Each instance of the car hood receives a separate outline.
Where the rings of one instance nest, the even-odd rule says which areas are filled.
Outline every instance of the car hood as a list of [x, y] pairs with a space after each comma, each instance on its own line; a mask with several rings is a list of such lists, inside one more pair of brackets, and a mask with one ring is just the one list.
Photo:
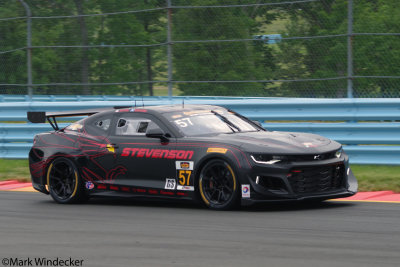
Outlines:
[[248, 152], [261, 153], [292, 154], [304, 154], [321, 153], [333, 151], [338, 149], [342, 146], [340, 144], [327, 138], [318, 135], [306, 133], [286, 132], [275, 132], [264, 131], [260, 132], [252, 132], [220, 135], [219, 138], [225, 139], [225, 142], [232, 141], [232, 144], [239, 145], [244, 150]]

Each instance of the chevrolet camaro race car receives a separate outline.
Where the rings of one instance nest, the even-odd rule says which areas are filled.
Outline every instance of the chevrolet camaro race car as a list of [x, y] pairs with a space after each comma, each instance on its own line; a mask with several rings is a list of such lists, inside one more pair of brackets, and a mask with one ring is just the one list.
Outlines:
[[[339, 143], [318, 135], [303, 133], [267, 131], [260, 124], [223, 107], [207, 105], [174, 105], [136, 108], [130, 107], [120, 107], [98, 110], [88, 110], [61, 112], [28, 112], [28, 119], [35, 123], [50, 122], [55, 131], [38, 134], [34, 138], [34, 143], [29, 155], [29, 161], [33, 187], [37, 190], [50, 195], [57, 203], [72, 203], [81, 202], [95, 196], [128, 196], [179, 199], [198, 201], [212, 209], [229, 209], [240, 203], [246, 205], [258, 202], [304, 200], [315, 200], [320, 201], [332, 198], [349, 197], [357, 192], [357, 182], [349, 166], [348, 157], [343, 151]], [[60, 130], [55, 118], [90, 115]]]

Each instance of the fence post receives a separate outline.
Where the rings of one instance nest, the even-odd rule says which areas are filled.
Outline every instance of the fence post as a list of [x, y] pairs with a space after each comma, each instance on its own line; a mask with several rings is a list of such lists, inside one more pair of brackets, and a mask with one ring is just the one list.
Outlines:
[[168, 70], [168, 96], [172, 98], [172, 80], [173, 76], [172, 71], [172, 38], [171, 34], [172, 28], [172, 17], [171, 0], [167, 0], [167, 50]]
[[31, 29], [31, 18], [32, 14], [29, 5], [23, 0], [19, 0], [19, 1], [24, 7], [26, 11], [27, 19], [27, 70], [27, 75], [28, 93], [29, 99], [32, 100], [33, 93], [32, 68], [32, 51], [31, 38], [32, 34]]
[[349, 98], [353, 98], [353, 50], [352, 52], [353, 46], [353, 0], [348, 0], [348, 25], [347, 46], [347, 97]]

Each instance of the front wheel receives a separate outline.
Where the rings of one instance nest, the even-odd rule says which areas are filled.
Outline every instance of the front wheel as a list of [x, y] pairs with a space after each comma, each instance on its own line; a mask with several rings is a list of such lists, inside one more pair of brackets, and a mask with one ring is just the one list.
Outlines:
[[56, 158], [51, 164], [48, 169], [47, 174], [47, 183], [50, 194], [55, 201], [59, 203], [65, 204], [81, 202], [85, 200], [86, 196], [81, 183], [81, 179], [79, 177], [78, 170], [74, 162], [69, 159], [65, 158]]
[[238, 186], [236, 177], [235, 173], [233, 169], [227, 162], [223, 160], [216, 159], [208, 162], [202, 169], [199, 176], [198, 185], [200, 193], [201, 198], [206, 206], [213, 209], [224, 210], [230, 209], [234, 207], [237, 203], [238, 197]]

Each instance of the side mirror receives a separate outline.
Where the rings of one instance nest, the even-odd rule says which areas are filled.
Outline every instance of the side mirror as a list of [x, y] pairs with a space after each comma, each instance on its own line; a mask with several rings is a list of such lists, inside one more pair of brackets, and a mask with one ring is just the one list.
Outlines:
[[163, 141], [168, 140], [164, 132], [161, 128], [150, 128], [152, 129], [147, 129], [146, 133], [146, 137], [153, 138], [159, 138], [163, 140]]

